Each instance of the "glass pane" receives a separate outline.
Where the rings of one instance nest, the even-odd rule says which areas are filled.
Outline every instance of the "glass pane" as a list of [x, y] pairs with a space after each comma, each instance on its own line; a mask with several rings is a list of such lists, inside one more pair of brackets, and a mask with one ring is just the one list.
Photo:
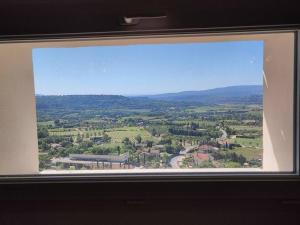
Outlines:
[[203, 42], [160, 44], [149, 44], [79, 47], [73, 48], [33, 48], [33, 61], [36, 97], [38, 138], [40, 170], [45, 172], [64, 171], [82, 171], [117, 170], [132, 171], [158, 169], [162, 172], [172, 170], [237, 168], [258, 171], [262, 170], [263, 150], [263, 88], [264, 40], [249, 40], [247, 41]]

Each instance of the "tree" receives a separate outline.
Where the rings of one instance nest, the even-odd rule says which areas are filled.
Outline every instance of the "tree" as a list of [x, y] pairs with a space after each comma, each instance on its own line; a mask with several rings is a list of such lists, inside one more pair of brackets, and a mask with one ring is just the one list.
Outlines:
[[81, 142], [79, 146], [80, 148], [85, 149], [89, 148], [93, 146], [93, 143], [90, 141], [83, 141], [85, 142]]
[[161, 154], [161, 158], [163, 163], [166, 164], [167, 164], [168, 160], [169, 162], [169, 157], [168, 153], [164, 152], [162, 153]]
[[214, 168], [214, 166], [211, 160], [205, 160], [201, 162], [200, 163], [200, 164], [195, 167], [202, 168]]
[[117, 145], [117, 151], [119, 156], [120, 154], [120, 150], [121, 150], [119, 145], [118, 147]]
[[151, 135], [154, 136], [158, 135], [157, 134], [157, 131], [153, 128], [151, 131]]
[[198, 129], [199, 128], [199, 124], [197, 124], [193, 122], [190, 124], [191, 129], [194, 130]]
[[80, 134], [79, 132], [77, 135], [76, 141], [78, 142], [76, 143], [80, 143], [84, 140], [83, 139]]
[[167, 144], [171, 145], [172, 143], [172, 142], [171, 138], [164, 138], [160, 140], [159, 144]]
[[43, 140], [41, 143], [40, 147], [42, 151], [46, 151], [50, 149], [50, 145], [48, 144]]
[[122, 143], [126, 145], [130, 145], [131, 143], [129, 138], [127, 137], [125, 137], [122, 142]]
[[47, 154], [40, 154], [39, 157], [39, 168], [42, 169], [46, 169], [50, 168], [51, 164], [51, 157]]
[[60, 126], [60, 120], [58, 119], [57, 118], [54, 122], [55, 126], [58, 127]]
[[176, 154], [176, 155], [180, 153], [180, 151], [184, 148], [180, 145], [166, 145], [165, 148], [166, 148], [166, 152], [170, 154]]
[[110, 142], [111, 141], [111, 137], [105, 133], [103, 135], [103, 141], [106, 142]]
[[49, 133], [47, 128], [45, 127], [39, 127], [38, 130], [38, 138], [45, 138], [49, 136]]
[[150, 148], [153, 146], [153, 141], [147, 140], [146, 142], [146, 146]]
[[141, 143], [142, 139], [140, 135], [137, 135], [135, 138], [135, 139], [139, 145]]

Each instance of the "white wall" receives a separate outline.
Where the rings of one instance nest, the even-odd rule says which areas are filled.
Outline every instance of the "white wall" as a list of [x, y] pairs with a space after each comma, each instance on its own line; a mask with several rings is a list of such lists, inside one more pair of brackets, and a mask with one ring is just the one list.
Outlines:
[[293, 101], [294, 69], [294, 36], [291, 34], [281, 34], [265, 40], [264, 53], [265, 51], [264, 60], [264, 113], [263, 132], [264, 130], [263, 143], [264, 150], [263, 159], [263, 169], [267, 171], [293, 171]]
[[0, 45], [0, 174], [23, 174], [38, 173], [38, 154], [36, 129], [35, 104], [32, 67], [31, 52], [29, 48], [19, 44], [4, 45]]

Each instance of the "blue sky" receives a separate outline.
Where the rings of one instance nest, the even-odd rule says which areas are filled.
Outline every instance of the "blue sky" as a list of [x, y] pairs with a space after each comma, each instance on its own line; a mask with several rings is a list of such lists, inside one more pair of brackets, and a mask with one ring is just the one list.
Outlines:
[[36, 94], [53, 95], [82, 94], [103, 94], [136, 95], [154, 94], [207, 89], [236, 85], [252, 85], [257, 84], [262, 85], [263, 56], [263, 41], [237, 41], [233, 42], [193, 43], [147, 45], [107, 46], [70, 48], [43, 48], [33, 49], [33, 59], [35, 86]]

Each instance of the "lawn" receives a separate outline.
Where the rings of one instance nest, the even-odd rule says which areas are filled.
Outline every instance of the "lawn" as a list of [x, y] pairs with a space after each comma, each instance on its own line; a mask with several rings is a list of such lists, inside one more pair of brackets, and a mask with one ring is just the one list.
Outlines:
[[239, 144], [245, 147], [255, 147], [262, 148], [262, 138], [236, 138], [235, 140], [234, 138], [234, 143]]
[[53, 129], [49, 129], [49, 134], [52, 136], [75, 136], [80, 132], [77, 129], [73, 128], [57, 128]]
[[254, 126], [238, 125], [231, 125], [230, 128], [232, 128], [238, 131], [242, 131], [247, 130], [252, 132], [253, 131], [262, 131], [262, 127], [258, 126]]
[[[136, 136], [139, 135], [142, 137], [142, 140], [146, 140], [157, 141], [160, 139], [152, 136], [148, 131], [141, 127], [123, 127], [121, 128], [105, 129], [106, 134], [110, 136], [111, 138], [111, 144], [113, 145], [121, 143], [125, 137], [127, 137], [132, 141], [134, 141]], [[85, 137], [86, 137], [88, 133], [90, 137], [95, 136], [100, 136], [103, 132], [103, 130], [92, 130], [84, 131], [86, 130], [71, 129], [57, 128], [55, 129], [51, 129], [49, 130], [49, 134], [54, 136], [74, 136], [76, 137], [79, 133]]]
[[[239, 110], [247, 110], [247, 106], [239, 105], [221, 104], [217, 105], [203, 106], [196, 107], [192, 107], [187, 109], [186, 111], [189, 112], [205, 113], [206, 112], [225, 112], [230, 110], [232, 111]], [[244, 109], [243, 108], [244, 106]]]
[[112, 139], [112, 143], [121, 143], [124, 138], [127, 137], [132, 141], [134, 141], [135, 137], [138, 135], [142, 136], [142, 140], [150, 140], [155, 141], [159, 139], [157, 138], [152, 136], [148, 131], [141, 127], [122, 127], [124, 128], [119, 128], [106, 130], [106, 134], [110, 136]]
[[244, 155], [242, 156], [246, 157], [247, 161], [254, 159], [258, 159], [263, 157], [262, 156], [263, 150], [260, 148], [246, 148], [241, 147], [237, 148], [232, 149], [234, 150], [229, 150], [238, 154]]

